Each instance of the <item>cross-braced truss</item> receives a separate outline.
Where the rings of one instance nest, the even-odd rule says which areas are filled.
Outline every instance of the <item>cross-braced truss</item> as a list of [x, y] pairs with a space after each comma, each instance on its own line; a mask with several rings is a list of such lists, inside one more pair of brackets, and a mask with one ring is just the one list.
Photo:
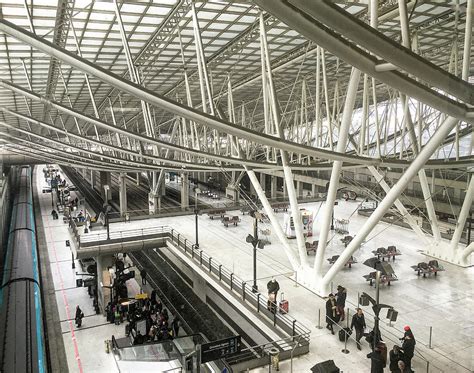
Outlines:
[[[165, 170], [197, 171], [207, 170], [246, 171], [262, 201], [266, 201], [254, 172], [283, 172], [293, 214], [298, 214], [293, 178], [317, 170], [329, 170], [331, 174], [322, 228], [322, 243], [313, 265], [306, 257], [301, 229], [297, 228], [297, 251], [285, 242], [285, 249], [294, 269], [309, 273], [325, 287], [384, 213], [394, 204], [418, 233], [426, 239], [398, 198], [410, 179], [418, 175], [435, 242], [431, 254], [441, 256], [440, 237], [425, 169], [449, 168], [467, 172], [473, 164], [474, 93], [472, 55], [472, 0], [434, 1], [375, 0], [357, 1], [268, 0], [242, 1], [144, 0], [119, 1], [61, 0], [57, 2], [38, 0], [1, 0], [0, 5], [0, 142], [4, 154], [20, 154], [97, 170], [123, 172], [147, 172], [151, 179], [151, 194], [155, 193]], [[377, 210], [327, 274], [320, 273], [332, 205], [342, 169], [365, 167], [386, 193]], [[455, 232], [448, 256], [451, 261], [464, 262], [470, 250], [458, 251], [459, 232]], [[404, 177], [391, 187], [384, 181], [383, 169], [404, 169]], [[472, 177], [459, 216], [462, 227], [472, 203]]]

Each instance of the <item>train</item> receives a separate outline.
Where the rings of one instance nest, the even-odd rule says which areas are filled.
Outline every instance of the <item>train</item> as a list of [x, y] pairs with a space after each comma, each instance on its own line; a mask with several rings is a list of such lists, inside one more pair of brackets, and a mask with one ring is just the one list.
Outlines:
[[45, 336], [44, 317], [42, 304], [41, 281], [34, 212], [32, 189], [32, 167], [21, 167], [13, 179], [12, 190], [14, 194], [12, 201], [12, 211], [0, 292], [0, 372], [38, 372], [42, 373], [48, 371], [47, 352], [45, 348]]

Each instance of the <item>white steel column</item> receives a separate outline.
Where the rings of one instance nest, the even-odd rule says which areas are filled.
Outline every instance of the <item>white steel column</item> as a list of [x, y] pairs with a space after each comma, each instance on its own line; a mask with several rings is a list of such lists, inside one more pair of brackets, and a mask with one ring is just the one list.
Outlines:
[[[303, 227], [294, 186], [292, 172], [288, 162], [288, 155], [286, 151], [280, 150], [281, 159], [290, 203], [291, 213], [295, 226], [295, 231], [299, 255], [301, 264], [303, 267], [307, 267], [307, 255], [305, 245], [305, 239], [303, 235]], [[268, 82], [269, 86], [271, 106], [274, 122], [278, 135], [282, 139], [284, 139], [284, 135], [282, 127], [279, 106], [277, 100], [276, 91], [273, 82], [269, 52], [267, 42], [265, 26], [262, 11], [260, 14], [260, 31], [261, 47], [264, 51], [264, 61], [261, 62], [266, 64]]]
[[[441, 236], [437, 218], [432, 198], [432, 195], [429, 189], [428, 183], [425, 171], [424, 169], [420, 169], [418, 177], [419, 176], [420, 183], [428, 214], [429, 220], [431, 225], [433, 236], [436, 241], [441, 241]], [[402, 40], [403, 44], [406, 48], [411, 49], [411, 45], [409, 37], [408, 16], [406, 2], [403, 0], [399, 0], [400, 23], [402, 35]], [[410, 113], [408, 107], [408, 97], [402, 93], [402, 99], [405, 109], [404, 124], [408, 129], [411, 140], [413, 152], [418, 155], [418, 143], [416, 139], [414, 128]]]
[[[397, 208], [400, 212], [404, 219], [410, 226], [423, 242], [426, 245], [430, 245], [430, 242], [422, 230], [413, 217], [408, 211], [399, 199], [396, 199], [394, 203]], [[368, 166], [369, 171], [370, 171], [376, 180], [383, 189], [387, 195], [390, 190], [390, 186], [386, 182], [383, 177], [374, 166]]]
[[182, 173], [181, 176], [181, 209], [184, 210], [189, 207], [189, 187], [190, 187], [188, 175], [187, 173]]
[[[471, 243], [468, 247], [461, 251], [458, 246], [467, 217], [469, 214], [474, 194], [474, 172], [469, 175], [471, 177], [464, 201], [459, 215], [457, 225], [450, 246], [458, 263], [462, 265], [467, 265], [467, 258], [474, 250], [474, 243]], [[465, 39], [463, 53], [462, 78], [463, 79], [468, 81], [470, 65], [470, 55], [472, 35], [474, 7], [474, 0], [468, 0], [467, 3], [466, 22], [465, 27]], [[474, 139], [474, 131], [471, 135], [471, 141], [468, 150], [468, 155], [472, 154]]]
[[286, 236], [268, 200], [259, 183], [254, 171], [250, 170], [246, 167], [245, 168], [250, 180], [261, 202], [266, 213], [270, 220], [275, 233], [280, 240], [283, 245], [284, 250], [287, 256], [294, 271], [298, 271], [300, 269], [300, 265], [294, 251], [289, 244]]
[[[318, 248], [314, 262], [314, 268], [315, 280], [318, 281], [322, 278], [322, 267], [330, 226], [332, 219], [334, 204], [339, 183], [340, 174], [342, 167], [342, 162], [336, 160], [333, 165], [326, 202], [322, 212], [320, 234]], [[347, 90], [342, 119], [340, 125], [336, 151], [342, 153], [346, 151], [349, 128], [350, 128], [352, 117], [360, 76], [360, 70], [352, 68], [351, 74]]]
[[324, 277], [318, 287], [319, 294], [327, 294], [330, 282], [335, 276], [344, 266], [351, 256], [359, 247], [373, 229], [413, 178], [429, 159], [450, 132], [457, 125], [457, 119], [449, 116], [436, 131], [417, 156], [403, 174], [395, 185], [391, 189], [362, 227], [356, 234], [353, 239]]
[[127, 195], [126, 178], [126, 174], [124, 173], [120, 173], [119, 176], [119, 199], [120, 215], [123, 216], [127, 213]]
[[277, 197], [277, 183], [278, 177], [273, 175], [269, 177], [271, 177], [271, 189], [270, 198], [274, 199], [275, 198]]
[[[453, 261], [456, 256], [459, 263], [464, 265], [466, 264], [467, 256], [459, 247], [459, 242], [468, 216], [469, 216], [472, 205], [473, 198], [474, 194], [474, 174], [471, 174], [471, 178], [466, 193], [460, 213], [458, 217], [456, 228], [453, 235], [450, 245], [450, 253], [444, 253], [443, 257], [449, 260], [448, 255], [452, 256]], [[440, 256], [443, 254], [439, 252]]]

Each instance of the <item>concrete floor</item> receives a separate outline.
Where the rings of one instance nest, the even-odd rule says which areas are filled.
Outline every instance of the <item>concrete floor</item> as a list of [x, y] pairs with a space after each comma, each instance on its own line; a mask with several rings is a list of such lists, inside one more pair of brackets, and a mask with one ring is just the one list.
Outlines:
[[[410, 266], [430, 259], [420, 252], [422, 248], [415, 234], [411, 230], [384, 223], [380, 223], [355, 255], [359, 263], [340, 272], [334, 284], [335, 289], [339, 283], [348, 289], [348, 306], [351, 312], [357, 307], [358, 294], [364, 291], [375, 297], [375, 289], [369, 286], [362, 276], [368, 273], [369, 269], [361, 263], [366, 259], [373, 256], [371, 252], [381, 246], [395, 245], [402, 253], [392, 265], [399, 280], [389, 287], [381, 287], [381, 302], [392, 305], [399, 313], [397, 321], [391, 326], [383, 318], [382, 323], [382, 334], [390, 350], [402, 335], [404, 325], [410, 325], [417, 339], [417, 355], [412, 364], [417, 371], [426, 371], [426, 360], [430, 361], [430, 372], [444, 371], [467, 372], [474, 370], [473, 315], [470, 311], [474, 305], [472, 298], [474, 268], [462, 268], [443, 263], [446, 270], [436, 277], [418, 278]], [[350, 353], [346, 355], [341, 353], [343, 345], [325, 329], [316, 329], [319, 309], [324, 324], [324, 301], [310, 290], [294, 283], [293, 272], [277, 238], [272, 232], [269, 238], [272, 244], [258, 251], [258, 287], [264, 293], [267, 281], [273, 276], [277, 278], [290, 304], [291, 315], [313, 330], [311, 353], [294, 361], [293, 371], [306, 371], [315, 363], [333, 358], [337, 365], [346, 372], [366, 372], [369, 365], [365, 355], [369, 352], [367, 344], [362, 351], [358, 351], [353, 341], [348, 342]], [[245, 281], [252, 281], [252, 246], [244, 241], [248, 233], [252, 233], [253, 219], [247, 215], [243, 216], [234, 211], [243, 219], [239, 226], [226, 228], [217, 220], [211, 220], [205, 215], [199, 217], [199, 242], [202, 249]], [[129, 223], [116, 223], [111, 226], [111, 232], [152, 226], [167, 225], [176, 229], [193, 242], [195, 238], [194, 216], [159, 218]], [[350, 218], [349, 231], [353, 236], [367, 219], [355, 213], [359, 202], [341, 201], [335, 208], [335, 218]], [[339, 234], [331, 234], [332, 239], [325, 257], [340, 253], [343, 249]], [[300, 205], [315, 212], [319, 211], [320, 202]], [[366, 320], [372, 325], [372, 311], [366, 306]], [[428, 348], [430, 327], [432, 327], [432, 349]], [[315, 237], [307, 240], [317, 239], [318, 220], [316, 216], [315, 223]], [[258, 227], [272, 230], [271, 226], [261, 225]], [[289, 368], [288, 363], [283, 363], [284, 371]], [[283, 213], [279, 213], [280, 220], [283, 224]], [[290, 240], [291, 245], [296, 245], [296, 240]], [[331, 266], [325, 261], [325, 266], [328, 270]]]
[[[346, 268], [338, 274], [334, 287], [340, 284], [348, 289], [347, 306], [352, 314], [357, 304], [358, 293], [364, 291], [375, 297], [375, 289], [369, 286], [362, 276], [370, 271], [361, 262], [372, 256], [371, 251], [381, 246], [395, 245], [402, 253], [392, 265], [399, 279], [389, 287], [381, 287], [381, 302], [392, 305], [399, 313], [397, 321], [391, 326], [385, 320], [382, 312], [382, 335], [390, 350], [402, 335], [404, 325], [410, 325], [417, 340], [417, 350], [413, 365], [415, 372], [426, 372], [427, 359], [430, 363], [430, 372], [474, 372], [474, 328], [473, 301], [474, 267], [462, 268], [443, 263], [446, 269], [438, 277], [418, 278], [410, 266], [429, 259], [420, 252], [422, 248], [415, 234], [408, 229], [380, 223], [355, 255], [359, 262], [350, 269]], [[75, 270], [71, 270], [71, 253], [64, 245], [64, 240], [68, 238], [67, 227], [61, 220], [51, 221], [47, 195], [42, 198], [43, 215], [60, 310], [61, 319], [66, 320], [68, 306], [71, 316], [76, 304], [80, 304], [86, 316], [81, 330], [76, 331], [73, 323], [66, 321], [62, 324], [70, 371], [99, 372], [117, 371], [112, 355], [105, 354], [103, 341], [113, 334], [123, 335], [123, 326], [105, 325], [105, 318], [93, 314], [92, 303], [85, 288], [75, 288]], [[312, 331], [310, 353], [293, 361], [293, 372], [308, 372], [310, 367], [319, 362], [332, 358], [344, 372], [367, 372], [371, 367], [366, 355], [370, 349], [365, 341], [362, 351], [358, 351], [353, 340], [348, 341], [349, 354], [342, 354], [343, 344], [325, 328], [318, 330], [318, 311], [321, 310], [321, 325], [324, 325], [324, 300], [305, 287], [296, 284], [293, 278], [293, 272], [277, 238], [272, 232], [269, 238], [272, 244], [258, 251], [258, 285], [261, 292], [266, 293], [266, 282], [275, 275], [290, 304], [290, 314]], [[217, 220], [211, 220], [205, 215], [199, 217], [199, 242], [202, 249], [245, 281], [252, 281], [252, 246], [244, 241], [248, 233], [252, 233], [253, 218], [239, 214], [242, 220], [239, 226], [226, 228]], [[187, 238], [194, 241], [195, 235], [194, 215], [110, 224], [110, 232], [154, 226], [167, 225], [176, 229]], [[359, 203], [341, 201], [335, 208], [335, 218], [350, 218], [349, 233], [354, 235], [366, 219], [354, 213]], [[341, 235], [335, 235], [327, 249], [326, 258], [342, 251]], [[370, 307], [364, 307], [367, 323], [372, 326], [372, 313]], [[315, 212], [319, 210], [320, 202], [301, 205]], [[280, 366], [280, 372], [290, 372], [290, 362], [283, 362]], [[428, 348], [430, 327], [432, 327], [432, 349]], [[254, 372], [268, 372], [267, 366]], [[278, 213], [279, 218], [283, 222], [283, 213]], [[318, 222], [317, 217], [314, 225], [317, 230]], [[291, 240], [290, 245], [296, 245], [295, 240]], [[259, 226], [272, 230], [271, 226]], [[325, 267], [330, 268], [326, 260]]]

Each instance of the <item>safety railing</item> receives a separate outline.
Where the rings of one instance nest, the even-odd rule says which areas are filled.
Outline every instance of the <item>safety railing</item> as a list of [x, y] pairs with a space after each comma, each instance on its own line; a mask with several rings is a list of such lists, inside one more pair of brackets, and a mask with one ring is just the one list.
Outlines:
[[[110, 232], [109, 235], [110, 241], [129, 241], [132, 239], [141, 240], [151, 238], [158, 235], [167, 234], [170, 232], [170, 228], [166, 226], [162, 226], [158, 227], [153, 227], [137, 229], [129, 230], [125, 230], [117, 232]], [[102, 232], [100, 233], [90, 233], [86, 235], [82, 235], [80, 239], [80, 245], [95, 243], [93, 244], [98, 244], [109, 241], [107, 234], [107, 232]]]
[[175, 230], [171, 228], [171, 242], [195, 262], [212, 275], [221, 283], [226, 285], [230, 290], [245, 302], [254, 308], [256, 312], [262, 315], [272, 322], [274, 326], [278, 327], [293, 338], [300, 337], [300, 343], [309, 343], [310, 330], [288, 314], [280, 313], [281, 309], [275, 304], [268, 308], [268, 300], [267, 296], [259, 292], [255, 293], [252, 290], [251, 285], [248, 284], [202, 250]]
[[209, 273], [213, 275], [220, 283], [224, 284], [235, 294], [254, 309], [257, 313], [262, 315], [271, 322], [294, 339], [298, 336], [299, 340], [299, 344], [309, 344], [310, 334], [310, 330], [288, 314], [281, 313], [277, 304], [270, 305], [273, 307], [268, 307], [268, 300], [267, 296], [259, 292], [255, 293], [252, 291], [251, 286], [237, 276], [201, 249], [174, 229], [167, 226], [145, 228], [129, 230], [118, 232], [110, 232], [110, 241], [107, 238], [107, 233], [90, 234], [81, 237], [80, 244], [89, 246], [92, 244], [99, 244], [105, 242], [118, 241], [144, 240], [159, 235], [165, 235], [179, 249]]

